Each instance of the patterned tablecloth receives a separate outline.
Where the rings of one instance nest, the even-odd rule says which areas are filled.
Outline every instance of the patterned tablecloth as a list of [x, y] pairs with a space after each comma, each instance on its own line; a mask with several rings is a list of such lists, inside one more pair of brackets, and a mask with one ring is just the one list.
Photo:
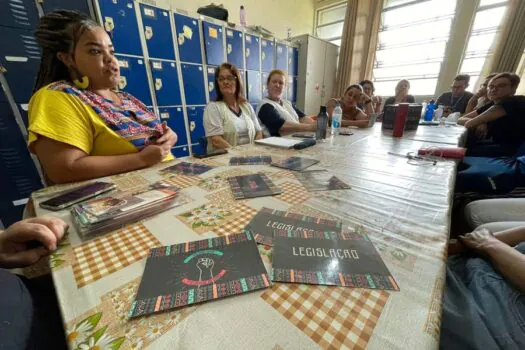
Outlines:
[[[49, 262], [51, 267], [71, 348], [89, 348], [134, 349], [147, 347], [160, 349], [294, 349], [340, 348], [357, 349], [426, 349], [438, 347], [450, 213], [456, 166], [453, 161], [440, 161], [435, 165], [409, 163], [406, 158], [390, 155], [386, 152], [402, 154], [427, 146], [447, 146], [460, 142], [465, 129], [461, 127], [420, 127], [417, 133], [407, 133], [399, 139], [381, 135], [380, 124], [369, 130], [353, 130], [354, 136], [339, 136], [302, 151], [284, 150], [259, 146], [243, 146], [235, 148], [229, 154], [200, 161], [192, 158], [187, 161], [206, 163], [217, 168], [198, 176], [163, 177], [182, 189], [188, 203], [152, 218], [90, 240], [81, 240], [73, 227]], [[371, 238], [400, 287], [400, 292], [276, 283], [270, 289], [129, 321], [127, 316], [142, 274], [149, 248], [234, 233], [242, 229], [262, 206], [342, 221], [348, 230], [364, 230]], [[235, 155], [271, 155], [275, 161], [291, 155], [302, 155], [320, 160], [319, 166], [330, 170], [352, 186], [351, 190], [308, 192], [290, 171], [268, 166], [228, 166], [229, 158]], [[228, 176], [254, 173], [264, 171], [284, 191], [280, 196], [235, 201], [225, 180]], [[111, 177], [121, 190], [136, 191], [161, 178], [158, 170], [167, 166], [163, 164], [153, 168]], [[72, 185], [48, 188], [33, 195], [36, 203]], [[37, 215], [56, 215], [70, 222], [69, 211], [52, 213], [37, 207]], [[269, 269], [271, 251], [259, 246], [264, 262]]]

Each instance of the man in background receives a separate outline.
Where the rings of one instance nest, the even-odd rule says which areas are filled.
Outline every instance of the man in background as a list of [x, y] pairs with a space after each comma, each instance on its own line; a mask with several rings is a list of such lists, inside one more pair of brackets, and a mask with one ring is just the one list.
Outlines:
[[469, 100], [472, 98], [473, 94], [465, 90], [469, 86], [470, 76], [466, 74], [462, 75], [457, 75], [455, 78], [451, 87], [452, 91], [444, 93], [440, 96], [437, 101], [437, 106], [442, 105], [446, 108], [444, 108], [445, 115], [456, 112], [465, 113]]

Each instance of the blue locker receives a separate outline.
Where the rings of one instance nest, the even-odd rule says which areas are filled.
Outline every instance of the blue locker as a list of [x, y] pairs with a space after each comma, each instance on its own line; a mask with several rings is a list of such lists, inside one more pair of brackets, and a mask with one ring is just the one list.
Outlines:
[[205, 132], [203, 124], [204, 111], [205, 107], [187, 107], [187, 114], [188, 118], [191, 141], [193, 153], [201, 154], [206, 152], [202, 149], [199, 142], [200, 138], [205, 137]]
[[215, 89], [215, 67], [207, 67], [208, 88], [209, 101], [215, 101], [217, 96], [217, 93]]
[[288, 76], [287, 87], [287, 99], [293, 102], [295, 100], [293, 99], [294, 93], [294, 81], [293, 76]]
[[240, 69], [244, 69], [243, 44], [243, 33], [239, 31], [230, 29], [226, 29], [227, 56], [227, 61], [233, 64]]
[[290, 77], [292, 80], [290, 84], [291, 88], [291, 90], [289, 90], [288, 98], [291, 102], [295, 104], [297, 101], [297, 87], [298, 81], [296, 76]]
[[259, 72], [255, 71], [247, 71], [247, 75], [246, 80], [247, 81], [248, 101], [252, 103], [258, 103], [261, 99], [261, 88], [260, 90], [261, 82], [261, 76]]
[[181, 97], [177, 66], [175, 62], [160, 61], [154, 60], [150, 60], [154, 88], [158, 106], [177, 106], [182, 105], [182, 101]]
[[201, 65], [181, 64], [186, 103], [186, 105], [206, 105], [206, 99], [204, 77], [203, 67]]
[[160, 117], [162, 121], [167, 121], [168, 126], [177, 134], [178, 140], [174, 147], [187, 146], [188, 143], [186, 131], [186, 124], [184, 118], [183, 107], [169, 107], [167, 108], [159, 108]]
[[146, 106], [151, 106], [152, 102], [144, 60], [143, 58], [121, 56], [117, 55], [120, 68], [120, 81], [118, 85], [119, 89], [129, 93], [143, 102]]
[[[0, 64], [7, 70], [4, 74], [7, 80], [16, 101], [22, 103], [27, 103], [31, 97], [40, 63], [40, 50], [34, 38], [31, 30], [4, 27], [0, 27], [0, 37], [7, 38], [0, 46]], [[0, 101], [6, 101], [4, 94], [0, 94]]]
[[177, 38], [176, 37], [179, 49], [179, 57], [181, 62], [185, 62], [202, 64], [201, 43], [198, 24], [198, 20], [190, 17], [175, 13], [174, 15]]
[[142, 4], [140, 4], [140, 7], [144, 33], [148, 50], [149, 58], [158, 58], [171, 60], [175, 60], [175, 55], [170, 20], [170, 11]]
[[132, 0], [97, 0], [100, 7], [102, 22], [105, 29], [111, 37], [115, 48], [116, 52], [124, 54], [143, 56], [137, 20], [135, 15], [134, 4]]
[[207, 64], [212, 65], [219, 65], [225, 62], [226, 60], [224, 53], [223, 30], [222, 26], [203, 21], [202, 23], [203, 29], [203, 35], [205, 43], [206, 60]]
[[45, 0], [41, 2], [42, 6], [45, 13], [58, 9], [75, 10], [86, 14], [91, 16], [91, 15], [88, 3], [89, 0]]
[[294, 76], [297, 76], [299, 71], [298, 69], [299, 59], [299, 49], [294, 47], [292, 50], [293, 54], [293, 64], [291, 70], [292, 70], [291, 74]]
[[0, 3], [0, 22], [2, 26], [17, 28], [34, 29], [39, 21], [38, 12], [34, 0], [2, 0]]
[[179, 158], [186, 157], [190, 155], [189, 150], [189, 146], [187, 145], [183, 145], [185, 146], [178, 146], [171, 149], [172, 154], [177, 158]]
[[262, 71], [269, 72], [273, 70], [274, 68], [274, 42], [271, 40], [261, 39], [261, 53]]
[[279, 69], [285, 72], [287, 72], [288, 68], [288, 49], [286, 45], [284, 44], [277, 43], [276, 46], [276, 61], [275, 65], [276, 69]]
[[261, 76], [262, 95], [262, 97], [264, 97], [268, 96], [268, 93], [267, 80], [269, 76], [269, 73], [267, 72], [263, 72]]
[[260, 46], [260, 40], [258, 36], [246, 34], [245, 37], [245, 46], [246, 66], [248, 70], [260, 70], [261, 65], [260, 62], [261, 49]]

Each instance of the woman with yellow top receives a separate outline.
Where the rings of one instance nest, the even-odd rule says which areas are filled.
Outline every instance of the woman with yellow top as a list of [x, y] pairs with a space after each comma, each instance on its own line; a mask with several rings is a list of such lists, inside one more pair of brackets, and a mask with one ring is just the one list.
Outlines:
[[29, 105], [29, 150], [36, 154], [50, 183], [65, 183], [103, 177], [147, 167], [173, 158], [170, 150], [177, 141], [177, 135], [163, 123], [141, 102], [129, 94], [115, 90], [120, 78], [119, 66], [110, 38], [103, 28], [83, 14], [73, 11], [59, 10], [48, 13], [43, 17], [34, 35], [42, 49], [42, 57], [34, 93]]

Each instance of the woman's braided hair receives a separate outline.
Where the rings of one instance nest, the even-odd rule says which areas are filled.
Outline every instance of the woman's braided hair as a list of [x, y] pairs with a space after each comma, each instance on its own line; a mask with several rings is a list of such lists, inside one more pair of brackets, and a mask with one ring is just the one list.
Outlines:
[[85, 31], [100, 26], [85, 14], [76, 11], [62, 10], [58, 10], [48, 13], [41, 18], [39, 25], [34, 34], [37, 41], [42, 50], [41, 61], [37, 78], [33, 92], [53, 82], [61, 80], [71, 80], [70, 74], [66, 65], [57, 58], [57, 53], [62, 52], [73, 53], [76, 45], [79, 39]]

